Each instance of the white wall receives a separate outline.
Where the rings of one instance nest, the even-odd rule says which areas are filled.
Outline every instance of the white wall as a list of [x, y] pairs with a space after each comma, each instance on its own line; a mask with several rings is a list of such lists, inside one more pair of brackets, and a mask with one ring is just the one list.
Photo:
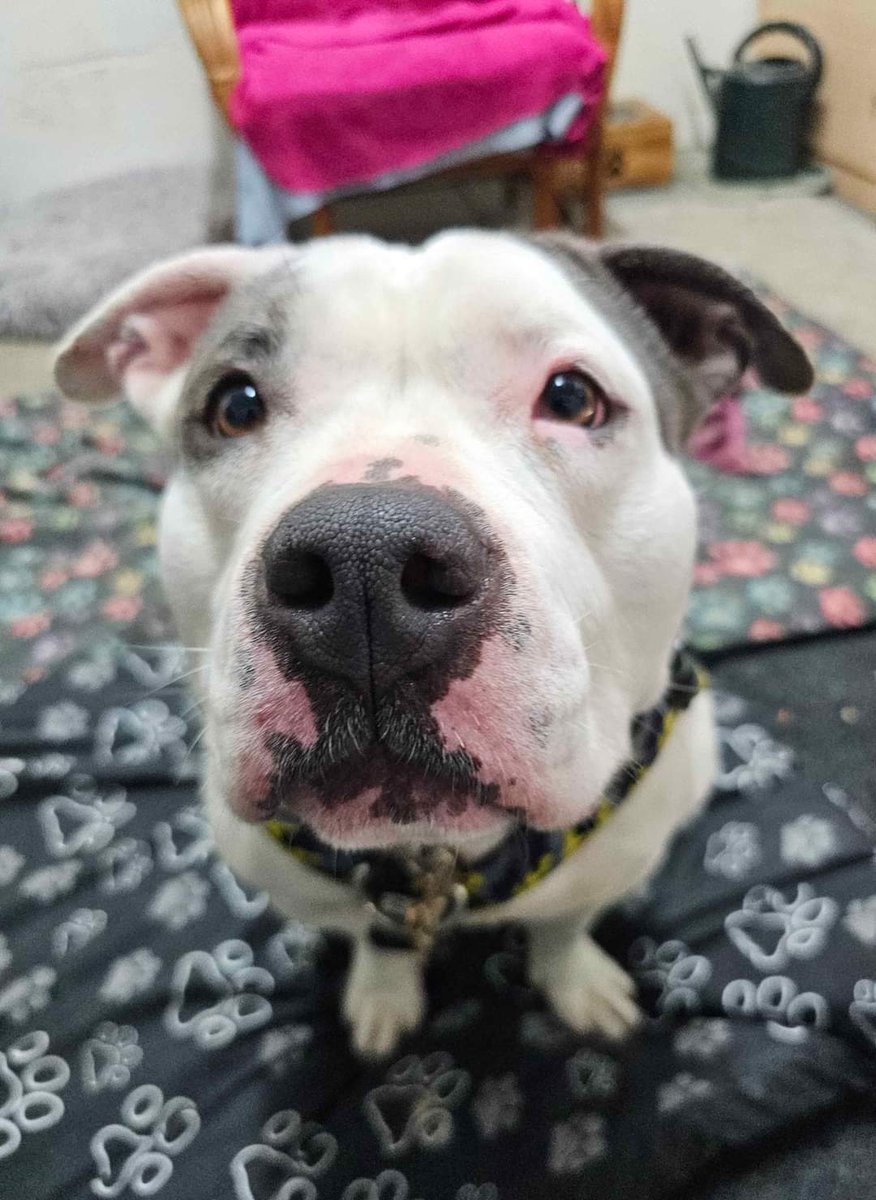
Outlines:
[[[20, 201], [57, 188], [141, 167], [212, 161], [220, 131], [200, 69], [172, 0], [4, 0], [0, 47], [0, 202]], [[694, 32], [708, 61], [724, 64], [732, 47], [756, 21], [756, 0], [629, 0], [615, 94], [640, 96], [666, 111], [675, 121], [679, 145], [701, 142], [710, 135], [709, 114], [683, 48], [683, 34]]]
[[712, 116], [684, 44], [685, 34], [696, 37], [703, 59], [710, 65], [726, 67], [732, 52], [745, 34], [758, 25], [757, 0], [626, 0], [625, 20], [613, 94], [619, 97], [638, 96], [664, 111], [674, 121], [676, 141], [679, 146], [707, 145], [713, 136]]
[[0, 24], [0, 201], [22, 201], [46, 191], [137, 168], [209, 160], [214, 152], [214, 117], [198, 63], [172, 0], [2, 0], [3, 15]]

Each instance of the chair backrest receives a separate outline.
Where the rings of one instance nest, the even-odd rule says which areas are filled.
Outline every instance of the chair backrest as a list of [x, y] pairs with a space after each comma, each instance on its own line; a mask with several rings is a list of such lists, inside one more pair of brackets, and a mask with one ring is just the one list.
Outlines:
[[[229, 99], [240, 77], [241, 66], [234, 21], [230, 0], [177, 0], [179, 9], [205, 70], [214, 100], [227, 118]], [[594, 33], [608, 54], [607, 77], [610, 83], [620, 38], [624, 11], [624, 0], [591, 0], [590, 17]]]

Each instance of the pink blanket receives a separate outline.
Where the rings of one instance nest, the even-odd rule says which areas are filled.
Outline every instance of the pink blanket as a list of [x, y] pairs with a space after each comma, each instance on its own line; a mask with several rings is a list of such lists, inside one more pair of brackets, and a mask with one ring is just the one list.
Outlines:
[[565, 143], [584, 139], [601, 93], [605, 54], [591, 34], [589, 21], [567, 0], [232, 0], [244, 70], [231, 104], [232, 119], [270, 178], [291, 191], [321, 191], [369, 181], [391, 171], [409, 169], [528, 118], [541, 116], [560, 100], [571, 97], [574, 117], [560, 135]]

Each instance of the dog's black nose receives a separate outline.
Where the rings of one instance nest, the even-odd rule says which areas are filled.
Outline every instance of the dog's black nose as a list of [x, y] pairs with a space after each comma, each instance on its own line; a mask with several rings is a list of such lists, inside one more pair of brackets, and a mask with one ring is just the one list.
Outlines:
[[473, 518], [436, 489], [412, 483], [329, 485], [316, 490], [282, 517], [263, 549], [265, 617], [272, 630], [272, 641], [292, 673], [329, 675], [352, 683], [366, 699], [377, 697], [401, 679], [432, 669], [453, 674], [477, 659], [477, 646], [489, 624], [491, 556]]

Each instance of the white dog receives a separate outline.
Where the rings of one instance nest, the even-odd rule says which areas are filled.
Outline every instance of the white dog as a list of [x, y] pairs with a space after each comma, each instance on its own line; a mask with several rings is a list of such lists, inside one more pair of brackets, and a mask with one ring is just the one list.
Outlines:
[[529, 240], [506, 234], [453, 231], [412, 250], [356, 236], [263, 250], [216, 248], [191, 253], [140, 274], [81, 322], [60, 350], [56, 379], [70, 397], [107, 400], [122, 391], [163, 437], [175, 462], [162, 509], [160, 559], [166, 589], [185, 644], [210, 650], [199, 690], [207, 733], [204, 795], [220, 853], [243, 878], [267, 890], [284, 915], [347, 933], [355, 945], [343, 1009], [361, 1053], [384, 1054], [423, 1016], [422, 956], [441, 929], [459, 923], [521, 921], [529, 928], [531, 978], [570, 1025], [621, 1037], [638, 1019], [630, 979], [587, 935], [601, 910], [644, 881], [710, 788], [715, 751], [708, 695], [688, 669], [670, 667], [685, 606], [695, 545], [695, 505], [677, 456], [709, 402], [733, 386], [749, 363], [775, 388], [801, 392], [812, 380], [806, 356], [755, 296], [718, 268], [689, 256], [651, 248], [594, 248], [564, 237]]

